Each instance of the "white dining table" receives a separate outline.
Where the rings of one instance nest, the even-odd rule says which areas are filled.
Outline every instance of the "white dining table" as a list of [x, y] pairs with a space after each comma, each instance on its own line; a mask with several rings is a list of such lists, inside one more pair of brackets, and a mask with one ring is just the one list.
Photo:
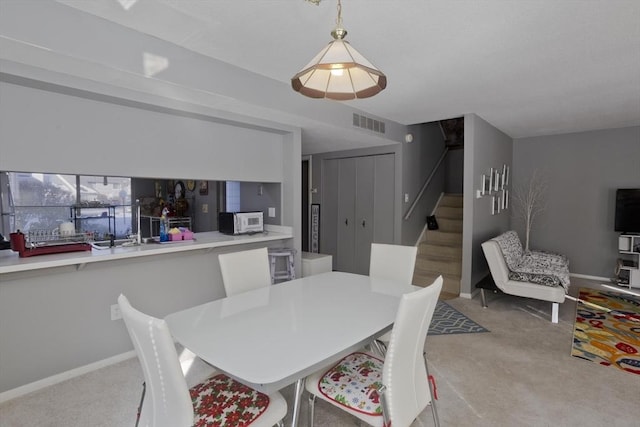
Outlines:
[[328, 272], [321, 274], [302, 278], [227, 297], [168, 315], [165, 319], [175, 340], [212, 366], [244, 384], [267, 394], [295, 383], [294, 401], [291, 426], [297, 426], [300, 402], [306, 376], [336, 362], [351, 352], [359, 349], [371, 342], [373, 338], [391, 329], [402, 293], [414, 291], [416, 287], [378, 278], [341, 272]]

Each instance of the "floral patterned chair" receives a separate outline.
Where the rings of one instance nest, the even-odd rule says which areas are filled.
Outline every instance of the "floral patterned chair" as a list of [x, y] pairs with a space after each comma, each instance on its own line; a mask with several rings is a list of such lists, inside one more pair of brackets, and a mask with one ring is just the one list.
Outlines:
[[[552, 302], [552, 322], [557, 324], [558, 320], [559, 303], [564, 302], [570, 284], [569, 275], [569, 260], [563, 255], [540, 251], [524, 251], [517, 233], [511, 230], [483, 243], [482, 248], [490, 270], [491, 275], [498, 289], [507, 294], [537, 299]], [[484, 287], [481, 287], [482, 306], [487, 307], [484, 291]]]
[[263, 427], [277, 425], [281, 426], [287, 411], [287, 403], [278, 392], [266, 395], [241, 384], [223, 374], [218, 374], [189, 389], [181, 368], [175, 346], [166, 322], [144, 314], [134, 309], [124, 295], [120, 295], [118, 301], [125, 324], [141, 364], [145, 381], [143, 396], [136, 426], [164, 427], [211, 426], [242, 426]]

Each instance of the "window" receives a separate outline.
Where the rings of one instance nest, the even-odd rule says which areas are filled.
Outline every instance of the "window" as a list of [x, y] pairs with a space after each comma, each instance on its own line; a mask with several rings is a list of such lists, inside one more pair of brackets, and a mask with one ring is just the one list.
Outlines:
[[115, 234], [119, 239], [132, 232], [131, 190], [131, 178], [54, 174], [8, 172], [8, 198], [8, 206], [2, 206], [2, 213], [10, 218], [9, 225], [10, 231], [19, 230], [26, 232], [39, 230], [50, 231], [57, 229], [62, 222], [74, 221], [76, 232], [94, 232], [96, 241], [105, 238], [105, 234]]
[[226, 211], [231, 212], [236, 212], [240, 211], [240, 182], [232, 181], [226, 181]]

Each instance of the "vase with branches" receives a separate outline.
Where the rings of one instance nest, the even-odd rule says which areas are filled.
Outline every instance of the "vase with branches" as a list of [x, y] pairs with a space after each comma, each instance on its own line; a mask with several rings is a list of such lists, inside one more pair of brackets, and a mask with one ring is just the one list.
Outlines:
[[545, 199], [548, 187], [548, 183], [542, 174], [538, 170], [534, 170], [531, 177], [527, 183], [522, 185], [514, 186], [513, 195], [513, 203], [515, 216], [523, 221], [525, 226], [525, 250], [530, 251], [529, 245], [531, 232], [534, 221], [538, 215], [544, 211], [546, 206]]

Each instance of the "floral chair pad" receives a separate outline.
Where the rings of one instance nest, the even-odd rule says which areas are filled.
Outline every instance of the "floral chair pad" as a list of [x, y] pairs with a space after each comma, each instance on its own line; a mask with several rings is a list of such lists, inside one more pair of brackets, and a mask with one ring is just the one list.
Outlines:
[[222, 374], [218, 374], [191, 388], [190, 393], [194, 409], [194, 427], [248, 426], [260, 416], [267, 408], [270, 401], [268, 396], [242, 384]]
[[352, 410], [365, 414], [375, 416], [381, 416], [382, 412], [379, 391], [382, 385], [382, 375], [383, 361], [371, 355], [359, 352], [355, 352], [345, 357], [336, 365], [329, 370], [318, 382], [318, 387], [321, 393], [329, 399]]

